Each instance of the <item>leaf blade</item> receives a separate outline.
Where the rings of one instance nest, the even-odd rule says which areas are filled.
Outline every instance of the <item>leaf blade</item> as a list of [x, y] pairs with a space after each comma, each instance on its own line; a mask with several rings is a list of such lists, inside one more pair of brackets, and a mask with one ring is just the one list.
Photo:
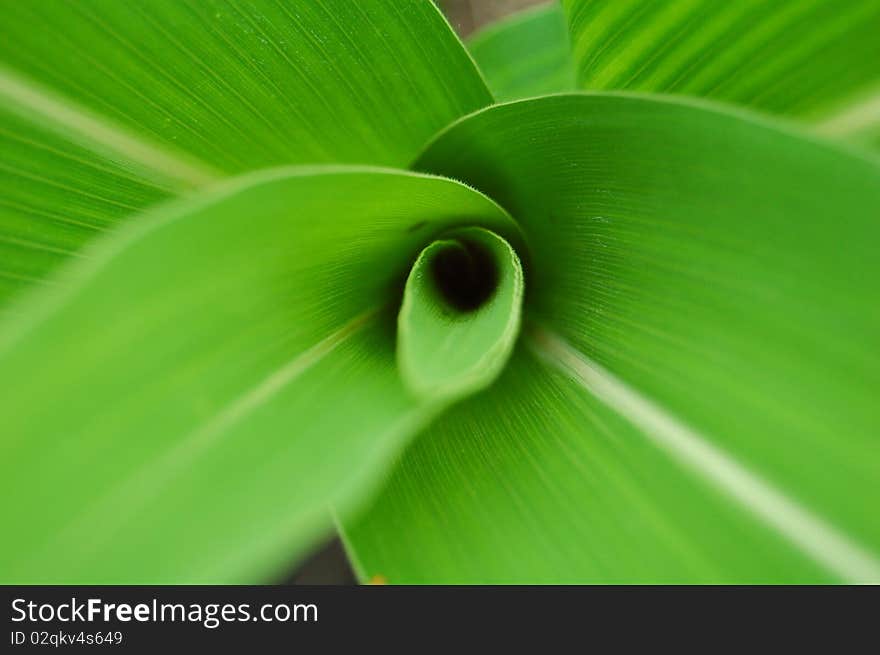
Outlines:
[[0, 170], [0, 190], [3, 196], [0, 207], [0, 308], [8, 312], [8, 300], [30, 286], [45, 283], [48, 275], [70, 257], [79, 255], [81, 245], [120, 222], [131, 212], [166, 199], [180, 191], [166, 182], [149, 178], [106, 155], [99, 155], [69, 139], [2, 108], [0, 112], [0, 146], [5, 154]]
[[[175, 147], [229, 174], [281, 164], [330, 162], [398, 165], [405, 163], [428, 136], [453, 119], [492, 101], [470, 59], [432, 2], [369, 1], [356, 3], [298, 2], [280, 3], [263, 0], [245, 5], [217, 0], [206, 2], [152, 0], [126, 8], [114, 2], [79, 3], [10, 3], [4, 7], [2, 60], [15, 71], [152, 141]], [[37, 24], [45, 26], [39, 31], [25, 28]]]
[[229, 175], [277, 165], [316, 162], [406, 165], [428, 137], [455, 118], [491, 102], [491, 95], [457, 37], [431, 2], [377, 1], [350, 3], [260, 0], [250, 3], [153, 0], [129, 6], [102, 0], [89, 3], [4, 3], [0, 11], [0, 144], [10, 155], [0, 173], [0, 189], [5, 199], [0, 220], [4, 270], [0, 271], [0, 305], [31, 285], [53, 283], [52, 273], [67, 256], [82, 256], [82, 248], [95, 234], [80, 223], [110, 225], [167, 198], [192, 192]]
[[[869, 506], [880, 467], [873, 429], [878, 415], [873, 391], [880, 382], [880, 364], [874, 347], [880, 319], [871, 295], [880, 278], [880, 265], [870, 252], [880, 229], [880, 165], [875, 157], [831, 145], [779, 123], [702, 101], [619, 93], [557, 96], [498, 105], [457, 122], [428, 147], [415, 167], [459, 178], [497, 199], [519, 221], [531, 250], [525, 317], [555, 331], [580, 352], [788, 496], [877, 559], [880, 535]], [[596, 545], [579, 561], [559, 524], [588, 540], [591, 524], [576, 508], [598, 502], [627, 505], [629, 490], [618, 485], [619, 498], [589, 487], [579, 464], [627, 469], [611, 450], [604, 462], [590, 456], [571, 425], [581, 411], [585, 442], [597, 447], [602, 432], [592, 416], [616, 427], [605, 431], [607, 446], [641, 438], [578, 395], [561, 426], [550, 416], [540, 431], [531, 427], [539, 401], [524, 399], [530, 410], [517, 410], [517, 392], [507, 390], [507, 408], [516, 418], [467, 410], [477, 423], [468, 437], [468, 423], [454, 412], [407, 453], [393, 484], [353, 532], [352, 546], [364, 560], [373, 552], [390, 580], [428, 579], [434, 564], [443, 575], [477, 575], [469, 566], [449, 559], [461, 541], [501, 580], [559, 581], [564, 560], [588, 580], [664, 579], [661, 571], [679, 571], [678, 581], [823, 580], [829, 576], [788, 549], [789, 568], [765, 569], [761, 555], [765, 528], [729, 515], [682, 522], [677, 500], [662, 510], [701, 554], [690, 567], [660, 543], [653, 572]], [[468, 459], [496, 466], [511, 495], [517, 486], [530, 490], [515, 507], [481, 488], [440, 515], [462, 532], [447, 526], [445, 538], [428, 512], [437, 511], [437, 498], [476, 473]], [[534, 569], [503, 570], [486, 560], [491, 549], [471, 530], [485, 510], [497, 523], [496, 532], [509, 538], [510, 559], [534, 563]], [[409, 532], [411, 545], [429, 537], [439, 544], [427, 552], [440, 559], [420, 566], [374, 533], [391, 527]], [[428, 442], [444, 430], [457, 432], [444, 456], [453, 461], [439, 481], [428, 469]], [[630, 508], [625, 519], [630, 538], [643, 546], [664, 538], [647, 518]], [[679, 482], [656, 460], [650, 469], [633, 468], [627, 475], [677, 489], [689, 482], [684, 471]], [[582, 459], [564, 464], [538, 436], [552, 431], [570, 433], [565, 442]], [[719, 535], [742, 545], [747, 532], [757, 540], [733, 553], [722, 545], [706, 546]], [[627, 550], [621, 526], [608, 525], [602, 537]], [[552, 503], [540, 489], [568, 486], [568, 501]], [[522, 472], [505, 448], [535, 461], [533, 470]], [[522, 522], [535, 511], [545, 518], [532, 523], [533, 540], [520, 533]], [[552, 383], [553, 395], [572, 397]], [[708, 547], [711, 566], [701, 571]], [[394, 570], [395, 556], [407, 564]], [[518, 434], [531, 435], [521, 447]], [[403, 525], [388, 512], [412, 522]]]
[[[379, 574], [391, 584], [653, 584], [763, 582], [830, 582], [836, 580], [772, 533], [753, 523], [748, 515], [687, 475], [614, 412], [524, 348], [516, 353], [499, 382], [486, 392], [466, 400], [436, 421], [411, 445], [373, 505], [364, 514], [344, 521], [346, 541], [359, 562], [363, 581]], [[697, 530], [693, 527], [723, 522], [728, 530]], [[758, 551], [762, 558], [748, 557]]]
[[880, 52], [875, 36], [880, 25], [880, 4], [873, 0], [842, 4], [824, 0], [790, 3], [768, 3], [750, 0], [732, 3], [691, 0], [652, 3], [564, 0], [581, 88], [597, 90], [622, 89], [647, 92], [680, 93], [740, 104], [813, 122], [837, 112], [878, 83]]
[[519, 12], [493, 23], [468, 39], [467, 46], [483, 74], [496, 100], [504, 101], [575, 89], [575, 72], [570, 50], [567, 23], [560, 3], [555, 1]]
[[[71, 273], [69, 286], [29, 298], [19, 320], [6, 322], [0, 335], [0, 383], [5, 423], [2, 451], [2, 491], [10, 497], [25, 484], [37, 485], [35, 494], [2, 508], [3, 519], [18, 536], [3, 543], [0, 578], [9, 581], [242, 581], [265, 575], [299, 554], [329, 526], [328, 502], [346, 512], [377, 483], [377, 475], [404, 441], [439, 409], [413, 398], [402, 385], [394, 363], [393, 332], [381, 310], [424, 239], [460, 224], [484, 223], [500, 233], [517, 229], [508, 216], [487, 198], [455, 182], [398, 171], [357, 167], [268, 171], [227, 184], [200, 198], [167, 206], [108, 239], [94, 256]], [[334, 223], [321, 221], [332, 212]]]
[[566, 373], [606, 405], [626, 417], [639, 431], [672, 456], [778, 533], [814, 562], [842, 579], [852, 583], [862, 583], [880, 580], [880, 560], [837, 529], [740, 464], [726, 453], [711, 445], [707, 439], [670, 415], [552, 333], [538, 329], [532, 333], [530, 344], [548, 363]]

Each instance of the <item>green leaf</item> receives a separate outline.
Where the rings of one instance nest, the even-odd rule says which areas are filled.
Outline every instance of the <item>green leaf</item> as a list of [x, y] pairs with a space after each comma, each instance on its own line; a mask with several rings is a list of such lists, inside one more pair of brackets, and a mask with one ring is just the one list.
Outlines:
[[845, 139], [858, 143], [880, 147], [880, 84], [878, 86], [861, 95], [835, 113], [830, 115], [816, 125], [818, 132], [830, 138]]
[[774, 534], [757, 529], [749, 515], [687, 474], [665, 453], [653, 447], [637, 429], [574, 382], [554, 372], [528, 351], [517, 352], [497, 384], [485, 393], [466, 400], [424, 432], [407, 451], [380, 498], [362, 520], [350, 523], [345, 537], [362, 581], [380, 575], [392, 584], [653, 583], [710, 582], [830, 582], [834, 580]]
[[382, 574], [390, 581], [767, 581], [880, 580], [880, 528], [874, 509], [880, 460], [877, 444], [880, 312], [875, 299], [880, 277], [876, 246], [880, 235], [880, 163], [746, 113], [721, 109], [708, 103], [620, 94], [583, 94], [516, 102], [484, 110], [453, 125], [430, 145], [415, 167], [461, 179], [495, 198], [519, 221], [531, 249], [524, 320], [537, 327], [526, 341], [542, 363], [517, 363], [486, 395], [472, 398], [424, 435], [406, 455], [375, 507], [348, 534], [365, 575]]
[[24, 288], [44, 282], [47, 274], [68, 258], [78, 256], [82, 244], [110, 229], [129, 214], [177, 193], [178, 189], [166, 180], [147, 177], [105, 155], [100, 155], [0, 106], [0, 150], [4, 154], [0, 166], [0, 316], [8, 311], [8, 299]]
[[315, 0], [229, 2], [225, 0], [151, 0], [125, 5], [113, 0], [98, 0], [90, 2], [19, 2], [3, 4], [1, 60], [36, 91], [47, 86], [66, 99], [150, 141], [182, 151], [227, 173], [280, 164], [319, 161], [382, 164], [405, 164], [429, 135], [457, 117], [492, 101], [468, 55], [432, 2], [401, 0], [365, 0], [345, 3]]
[[409, 388], [419, 396], [450, 399], [471, 394], [491, 384], [500, 374], [510, 355], [519, 332], [523, 291], [523, 274], [518, 255], [505, 240], [491, 232], [480, 228], [456, 230], [446, 238], [433, 242], [421, 252], [408, 277], [398, 318], [397, 355], [401, 375]]
[[[832, 121], [851, 113], [851, 103], [863, 104], [865, 92], [871, 90], [875, 95], [880, 84], [880, 3], [876, 0], [802, 0], [794, 2], [691, 0], [665, 0], [653, 3], [640, 0], [563, 0], [570, 26], [580, 88], [600, 90], [625, 89], [708, 97], [816, 122]], [[873, 124], [880, 124], [880, 111], [873, 111]], [[843, 124], [844, 133], [859, 126]]]
[[25, 583], [243, 582], [275, 574], [329, 528], [328, 503], [344, 514], [365, 497], [405, 440], [440, 409], [440, 404], [415, 398], [404, 388], [395, 365], [392, 297], [423, 244], [456, 226], [479, 225], [515, 237], [516, 225], [494, 202], [456, 182], [391, 170], [339, 167], [269, 171], [234, 180], [200, 197], [155, 209], [99, 244], [89, 259], [68, 270], [68, 285], [28, 297], [18, 320], [6, 323], [0, 335], [0, 391], [4, 420], [0, 454], [0, 494], [9, 499], [0, 510], [0, 521], [14, 538], [0, 543], [0, 581]]
[[467, 46], [485, 77], [490, 89], [497, 100], [504, 101], [575, 89], [575, 72], [570, 50], [567, 23], [560, 3], [555, 1], [533, 8], [527, 9], [500, 20], [483, 29], [467, 41]]
[[0, 175], [0, 304], [31, 283], [44, 281], [54, 268], [100, 231], [164, 198], [193, 190], [228, 174], [283, 164], [321, 162], [406, 165], [430, 136], [459, 116], [490, 104], [491, 96], [464, 47], [431, 1], [367, 0], [340, 3], [323, 0], [253, 0], [245, 3], [222, 0], [146, 0], [136, 3], [96, 0], [88, 2], [4, 2], [0, 8], [0, 145], [4, 154]]

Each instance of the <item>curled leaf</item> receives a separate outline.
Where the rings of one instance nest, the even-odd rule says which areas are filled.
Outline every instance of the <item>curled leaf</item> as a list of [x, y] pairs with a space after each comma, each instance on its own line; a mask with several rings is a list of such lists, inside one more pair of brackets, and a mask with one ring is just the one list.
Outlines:
[[417, 395], [450, 398], [479, 391], [495, 380], [508, 360], [519, 332], [524, 284], [522, 267], [515, 251], [503, 238], [482, 228], [457, 230], [450, 238], [434, 241], [422, 251], [409, 274], [398, 319], [397, 357], [402, 376], [407, 386]]

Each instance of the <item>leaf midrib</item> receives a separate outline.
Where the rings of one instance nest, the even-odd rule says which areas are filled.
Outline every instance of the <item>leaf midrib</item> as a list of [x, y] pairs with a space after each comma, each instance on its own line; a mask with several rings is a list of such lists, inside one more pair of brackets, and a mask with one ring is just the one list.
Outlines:
[[533, 325], [527, 330], [526, 341], [531, 350], [547, 365], [558, 370], [577, 383], [581, 388], [632, 424], [657, 447], [739, 505], [789, 543], [802, 554], [849, 583], [880, 583], [880, 559], [839, 529], [745, 466], [690, 426], [649, 399], [568, 343], [563, 337], [543, 327]]
[[[177, 475], [239, 423], [273, 398], [287, 386], [363, 330], [377, 317], [380, 308], [373, 308], [362, 312], [333, 332], [298, 354], [284, 365], [268, 374], [261, 382], [240, 394], [213, 415], [209, 420], [195, 427], [172, 445], [170, 449], [159, 454], [117, 485], [104, 493], [57, 531], [54, 538], [44, 545], [45, 553], [38, 549], [30, 557], [36, 563], [56, 549], [58, 544], [80, 542], [96, 548], [103, 542], [95, 534], [100, 534], [104, 540], [112, 537], [113, 531], [158, 493]], [[115, 521], [108, 525], [108, 517], [114, 517]], [[96, 532], [93, 527], [99, 524], [102, 528]]]
[[0, 95], [10, 103], [9, 109], [26, 111], [46, 119], [45, 126], [70, 138], [77, 143], [96, 153], [110, 152], [137, 166], [147, 179], [154, 180], [162, 186], [171, 182], [180, 192], [204, 186], [221, 178], [221, 174], [205, 163], [150, 141], [115, 124], [106, 117], [86, 110], [72, 101], [45, 88], [32, 80], [0, 65]]

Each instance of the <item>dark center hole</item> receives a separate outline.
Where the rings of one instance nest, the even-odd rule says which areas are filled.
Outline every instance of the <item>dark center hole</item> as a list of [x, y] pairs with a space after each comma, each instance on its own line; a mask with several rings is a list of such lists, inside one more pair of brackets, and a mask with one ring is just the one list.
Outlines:
[[458, 247], [451, 246], [438, 253], [431, 262], [432, 274], [438, 289], [446, 301], [457, 310], [467, 312], [477, 309], [493, 295], [498, 282], [498, 271], [493, 256], [477, 244], [461, 240]]

